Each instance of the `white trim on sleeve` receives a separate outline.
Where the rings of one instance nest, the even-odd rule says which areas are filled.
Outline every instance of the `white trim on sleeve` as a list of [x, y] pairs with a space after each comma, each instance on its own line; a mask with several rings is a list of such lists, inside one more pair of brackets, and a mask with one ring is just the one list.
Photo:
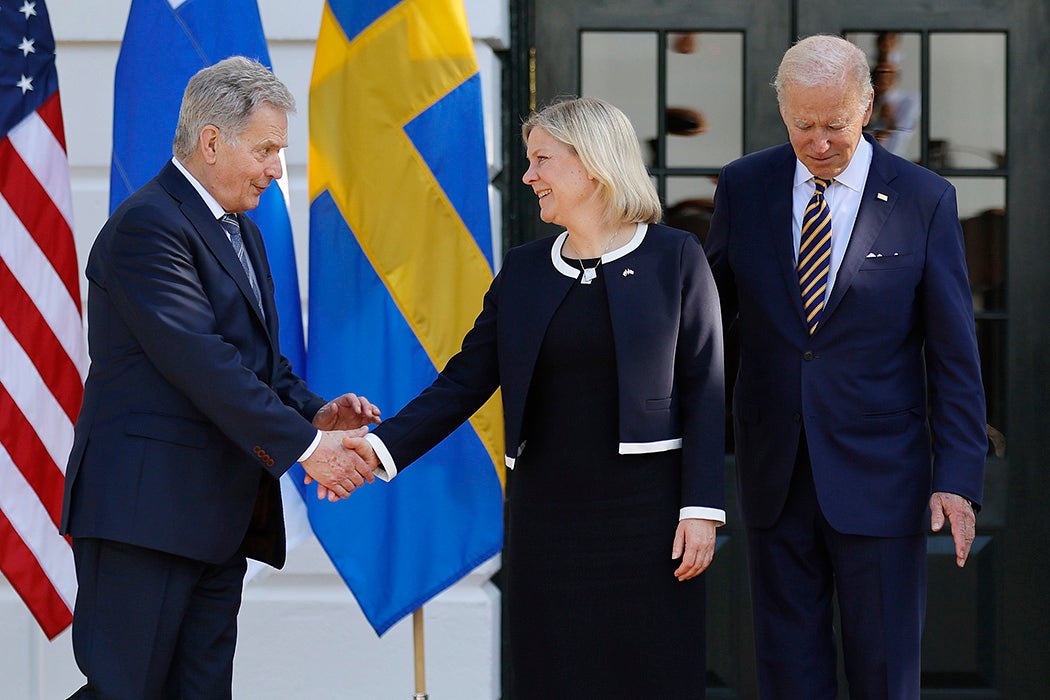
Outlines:
[[380, 461], [380, 465], [373, 474], [382, 480], [388, 482], [394, 478], [398, 472], [396, 464], [382, 440], [377, 436], [372, 433], [368, 433], [363, 438], [371, 445]]

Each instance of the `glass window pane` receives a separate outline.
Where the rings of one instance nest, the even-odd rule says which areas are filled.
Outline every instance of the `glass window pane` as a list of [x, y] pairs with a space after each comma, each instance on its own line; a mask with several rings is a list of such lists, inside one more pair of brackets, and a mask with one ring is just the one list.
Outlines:
[[959, 213], [964, 235], [969, 276], [975, 311], [979, 315], [985, 312], [1006, 312], [1006, 240], [1005, 207], [1006, 187], [1004, 178], [955, 178], [951, 181], [956, 186], [959, 205]]
[[[931, 163], [934, 167], [987, 169], [1005, 167], [1006, 99], [1006, 36], [1001, 33], [935, 33], [930, 35], [930, 117]], [[943, 153], [942, 162], [934, 162], [933, 154]]]
[[666, 146], [666, 164], [670, 167], [701, 167], [718, 168], [743, 154], [743, 36], [739, 33], [713, 33], [691, 32], [669, 34], [667, 42], [666, 108], [665, 125], [668, 134]]
[[667, 225], [694, 233], [703, 243], [706, 239], [713, 207], [713, 200], [716, 177], [666, 177], [665, 210], [664, 221]]
[[885, 148], [914, 162], [920, 161], [921, 151], [920, 125], [921, 101], [921, 37], [918, 33], [885, 31], [847, 34], [847, 38], [865, 51], [872, 71], [875, 99], [872, 115], [866, 130], [874, 135]]
[[976, 317], [976, 329], [986, 396], [988, 423], [995, 429], [1005, 432], [1006, 346], [1006, 277], [1007, 273], [1006, 200], [1006, 183], [1004, 178], [974, 178], [956, 177], [951, 180], [957, 189], [960, 218], [964, 236], [969, 279]]
[[654, 165], [657, 134], [657, 34], [649, 32], [606, 32], [584, 31], [581, 37], [581, 96], [597, 97], [606, 100], [621, 109], [631, 121], [641, 142], [643, 155], [649, 165]]

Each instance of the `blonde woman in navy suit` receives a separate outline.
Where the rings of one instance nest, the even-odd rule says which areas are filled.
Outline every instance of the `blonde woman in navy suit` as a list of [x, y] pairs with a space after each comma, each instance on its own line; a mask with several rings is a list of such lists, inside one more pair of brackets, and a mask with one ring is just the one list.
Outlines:
[[459, 352], [430, 387], [365, 440], [348, 441], [391, 479], [466, 420], [501, 386], [507, 450], [509, 511], [504, 559], [512, 673], [506, 684], [515, 700], [573, 698], [703, 698], [705, 669], [704, 571], [712, 561], [716, 527], [724, 522], [724, 401], [721, 326], [716, 289], [700, 245], [691, 234], [659, 225], [661, 206], [646, 171], [633, 127], [620, 110], [595, 98], [557, 103], [530, 117], [523, 128], [530, 165], [522, 180], [538, 195], [541, 219], [565, 227], [564, 233], [510, 250], [485, 299], [482, 311]]

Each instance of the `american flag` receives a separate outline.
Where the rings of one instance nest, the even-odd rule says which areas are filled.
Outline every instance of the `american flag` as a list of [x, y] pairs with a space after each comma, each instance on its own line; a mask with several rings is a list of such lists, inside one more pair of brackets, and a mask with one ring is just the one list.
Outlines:
[[0, 331], [0, 571], [24, 601], [46, 635], [52, 639], [71, 624], [76, 582], [70, 543], [59, 532], [65, 466], [83, 393], [84, 341], [77, 259], [73, 236], [71, 192], [55, 61], [55, 44], [44, 0], [0, 0]]

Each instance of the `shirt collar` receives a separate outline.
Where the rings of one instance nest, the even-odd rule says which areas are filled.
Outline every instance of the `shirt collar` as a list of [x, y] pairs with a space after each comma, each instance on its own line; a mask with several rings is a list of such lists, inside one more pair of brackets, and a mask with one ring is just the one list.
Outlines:
[[[639, 247], [646, 236], [648, 224], [644, 223], [636, 223], [635, 232], [631, 239], [624, 245], [601, 256], [601, 263], [606, 264], [625, 256]], [[560, 273], [569, 277], [576, 278], [583, 274], [581, 270], [565, 262], [562, 257], [562, 249], [568, 236], [568, 231], [563, 231], [554, 241], [551, 250], [551, 259], [554, 266]]]
[[[873, 154], [873, 149], [870, 143], [862, 136], [847, 168], [835, 178], [834, 182], [845, 186], [859, 193], [863, 192]], [[794, 188], [812, 180], [814, 176], [797, 158], [794, 179]]]
[[187, 179], [189, 182], [200, 195], [217, 221], [219, 219], [226, 214], [224, 209], [215, 198], [188, 170], [177, 158], [173, 157], [171, 161]]

